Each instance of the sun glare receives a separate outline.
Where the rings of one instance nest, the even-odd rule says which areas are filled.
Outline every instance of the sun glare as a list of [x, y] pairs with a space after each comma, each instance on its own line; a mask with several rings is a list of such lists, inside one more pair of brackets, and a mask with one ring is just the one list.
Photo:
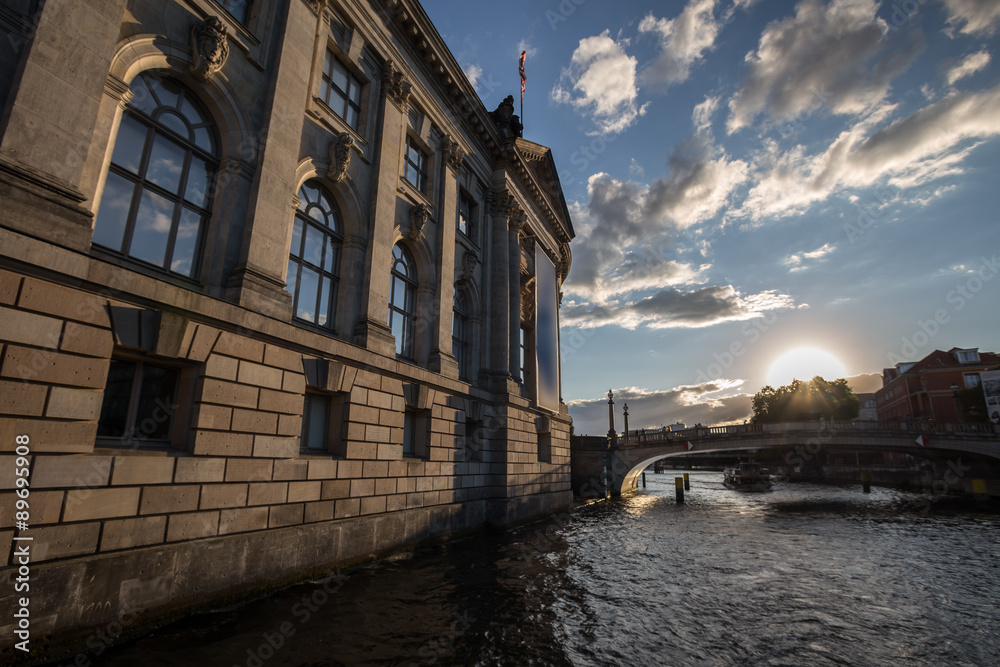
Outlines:
[[815, 348], [798, 348], [787, 353], [778, 358], [771, 366], [768, 374], [767, 383], [776, 388], [791, 383], [793, 379], [807, 381], [818, 375], [830, 381], [846, 376], [846, 370], [843, 365], [836, 357], [829, 353]]

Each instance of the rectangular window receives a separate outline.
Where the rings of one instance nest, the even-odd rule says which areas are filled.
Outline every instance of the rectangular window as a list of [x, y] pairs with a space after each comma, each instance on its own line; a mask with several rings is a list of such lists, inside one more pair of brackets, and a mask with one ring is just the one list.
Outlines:
[[405, 179], [422, 192], [425, 191], [427, 176], [427, 156], [416, 144], [412, 138], [407, 138], [404, 174]]
[[958, 360], [961, 363], [975, 363], [980, 361], [978, 350], [961, 350], [957, 352]]
[[105, 388], [97, 434], [98, 438], [118, 440], [114, 444], [128, 447], [165, 446], [169, 444], [172, 424], [178, 406], [176, 402], [179, 370], [140, 361], [112, 359]]
[[305, 395], [301, 441], [303, 450], [313, 452], [324, 452], [328, 451], [330, 427], [330, 399], [328, 395], [308, 393]]
[[403, 443], [403, 456], [424, 458], [427, 454], [430, 423], [430, 411], [407, 408], [404, 414]]
[[552, 437], [551, 432], [538, 433], [538, 452], [537, 456], [538, 462], [551, 463], [551, 447]]
[[463, 194], [460, 198], [458, 221], [458, 231], [470, 238], [473, 238], [475, 220], [477, 213], [477, 208], [471, 199]]
[[325, 104], [355, 130], [359, 127], [362, 87], [360, 82], [341, 62], [332, 51], [327, 50], [321, 85], [321, 99]]
[[246, 24], [248, 18], [252, 0], [218, 0], [220, 5], [232, 16], [241, 23]]
[[465, 431], [464, 440], [465, 461], [479, 461], [483, 460], [483, 453], [485, 442], [485, 434], [481, 420], [466, 418], [464, 426]]
[[980, 386], [980, 376], [977, 372], [976, 374], [967, 374], [964, 376], [965, 388], [970, 389], [975, 388]]

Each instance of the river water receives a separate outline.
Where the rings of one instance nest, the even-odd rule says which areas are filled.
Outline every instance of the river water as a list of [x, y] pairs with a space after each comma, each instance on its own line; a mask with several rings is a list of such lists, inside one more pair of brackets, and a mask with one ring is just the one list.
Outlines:
[[748, 494], [723, 488], [720, 473], [697, 471], [683, 505], [675, 504], [673, 474], [647, 474], [648, 488], [630, 496], [506, 532], [487, 532], [348, 571], [331, 579], [301, 584], [243, 606], [192, 616], [102, 655], [87, 654], [91, 664], [121, 667], [165, 665], [247, 667], [373, 665], [1000, 665], [1000, 512], [967, 500], [951, 500], [876, 488], [866, 495], [859, 489], [787, 483], [766, 494]]

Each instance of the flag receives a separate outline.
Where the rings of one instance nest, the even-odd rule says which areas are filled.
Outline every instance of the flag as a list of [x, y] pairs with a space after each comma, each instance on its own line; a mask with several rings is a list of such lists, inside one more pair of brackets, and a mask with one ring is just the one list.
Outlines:
[[688, 440], [685, 444], [685, 448], [689, 451], [693, 449], [694, 447], [693, 443], [692, 443], [689, 441]]
[[524, 64], [526, 55], [526, 51], [522, 50], [519, 60], [519, 71], [521, 83], [521, 98], [523, 103], [523, 97], [525, 90], [526, 77], [525, 68]]
[[915, 440], [916, 443], [921, 446], [926, 446], [927, 442], [927, 440], [924, 435], [919, 435]]

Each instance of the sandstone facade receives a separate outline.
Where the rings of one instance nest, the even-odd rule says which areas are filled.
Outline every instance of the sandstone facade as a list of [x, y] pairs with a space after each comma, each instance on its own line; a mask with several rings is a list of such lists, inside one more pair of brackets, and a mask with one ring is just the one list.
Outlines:
[[[141, 622], [194, 604], [323, 572], [345, 563], [491, 523], [505, 525], [564, 508], [571, 503], [568, 411], [539, 394], [544, 330], [537, 306], [560, 298], [538, 287], [537, 273], [553, 266], [557, 291], [568, 271], [573, 230], [550, 150], [523, 138], [509, 106], [488, 112], [418, 3], [412, 0], [48, 0], [6, 17], [0, 97], [0, 560], [10, 574], [0, 592], [0, 637], [12, 642], [14, 546], [31, 536], [31, 637]], [[17, 436], [27, 436], [30, 516], [27, 531], [16, 526]]]

